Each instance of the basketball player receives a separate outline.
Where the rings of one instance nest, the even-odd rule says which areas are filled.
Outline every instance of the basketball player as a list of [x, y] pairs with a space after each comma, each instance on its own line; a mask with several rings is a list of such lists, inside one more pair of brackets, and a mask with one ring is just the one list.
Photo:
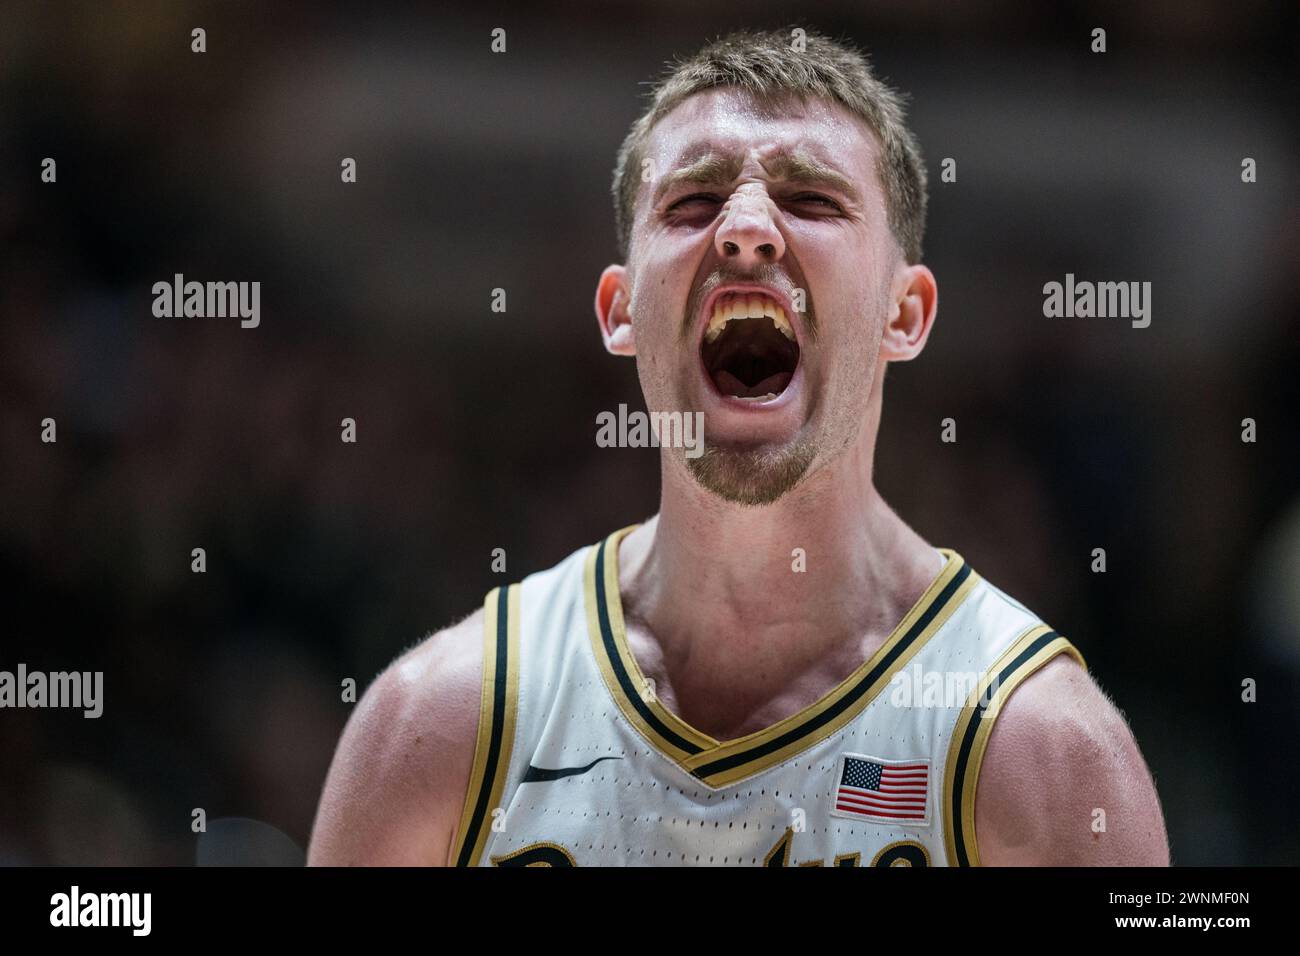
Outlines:
[[1154, 783], [1125, 720], [1090, 677], [1077, 648], [982, 577], [954, 551], [931, 546], [888, 508], [871, 481], [886, 365], [918, 356], [936, 319], [936, 279], [920, 261], [926, 197], [925, 170], [897, 97], [853, 48], [817, 35], [738, 33], [709, 45], [665, 78], [621, 149], [613, 182], [623, 263], [600, 276], [594, 304], [607, 351], [634, 358], [648, 410], [705, 412], [705, 453], [661, 447], [661, 511], [516, 584], [491, 591], [481, 610], [401, 656], [369, 688], [344, 733], [325, 786], [308, 859], [312, 864], [919, 866], [954, 865], [1167, 865], [1167, 839]]

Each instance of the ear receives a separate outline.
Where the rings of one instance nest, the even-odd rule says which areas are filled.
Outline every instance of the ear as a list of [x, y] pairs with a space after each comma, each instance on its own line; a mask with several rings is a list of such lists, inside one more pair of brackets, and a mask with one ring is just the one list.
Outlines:
[[626, 267], [619, 265], [610, 265], [605, 268], [598, 282], [595, 299], [595, 309], [605, 347], [612, 354], [628, 356], [636, 355], [631, 316], [629, 311], [630, 293], [628, 288]]
[[920, 354], [927, 340], [937, 312], [937, 284], [932, 272], [924, 265], [904, 265], [896, 273], [892, 291], [890, 311], [887, 315], [880, 348], [880, 358], [884, 361], [908, 361]]

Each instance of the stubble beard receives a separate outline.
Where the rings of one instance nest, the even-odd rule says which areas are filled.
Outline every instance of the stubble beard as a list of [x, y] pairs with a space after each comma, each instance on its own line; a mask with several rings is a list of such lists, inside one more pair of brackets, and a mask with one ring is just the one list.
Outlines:
[[803, 477], [816, 455], [816, 444], [810, 439], [801, 436], [791, 444], [780, 447], [728, 448], [706, 444], [703, 454], [695, 458], [687, 458], [688, 469], [693, 477], [703, 488], [729, 502], [750, 506], [761, 506], [775, 502], [795, 487]]

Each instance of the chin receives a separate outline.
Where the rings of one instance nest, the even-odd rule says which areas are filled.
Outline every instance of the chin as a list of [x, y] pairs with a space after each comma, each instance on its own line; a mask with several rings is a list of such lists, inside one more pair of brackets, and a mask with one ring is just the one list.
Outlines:
[[686, 459], [691, 476], [706, 490], [728, 502], [749, 506], [760, 506], [775, 503], [796, 487], [806, 474], [815, 456], [816, 448], [810, 441], [800, 440], [779, 446], [766, 443], [754, 445], [710, 445], [706, 438], [704, 453], [695, 459]]

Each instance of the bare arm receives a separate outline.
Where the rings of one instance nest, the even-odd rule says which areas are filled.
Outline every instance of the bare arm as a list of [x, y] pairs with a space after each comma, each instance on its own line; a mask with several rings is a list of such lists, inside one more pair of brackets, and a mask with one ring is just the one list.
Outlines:
[[471, 772], [477, 732], [482, 664], [483, 610], [430, 637], [392, 663], [367, 690], [351, 716], [337, 747], [318, 809], [308, 855], [308, 865], [448, 865]]
[[975, 829], [982, 865], [1025, 865], [1168, 866], [1170, 857], [1164, 821], [1153, 779], [1125, 719], [1078, 663], [1061, 654], [1029, 677], [1009, 695], [994, 726], [980, 770], [976, 792]]

